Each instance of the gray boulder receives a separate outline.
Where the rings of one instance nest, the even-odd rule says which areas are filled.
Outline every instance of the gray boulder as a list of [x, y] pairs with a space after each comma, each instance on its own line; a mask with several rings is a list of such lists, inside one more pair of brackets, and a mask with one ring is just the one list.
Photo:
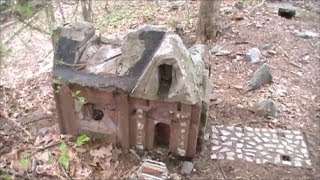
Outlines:
[[270, 68], [268, 64], [264, 63], [258, 70], [256, 70], [253, 76], [245, 87], [244, 90], [247, 91], [258, 89], [261, 85], [269, 83], [271, 83], [273, 79]]
[[275, 104], [272, 100], [268, 99], [264, 99], [260, 101], [256, 104], [255, 111], [255, 113], [260, 116], [268, 117], [272, 117], [276, 118], [278, 115], [278, 110]]
[[262, 55], [259, 49], [257, 48], [252, 48], [248, 50], [245, 54], [245, 56], [246, 60], [252, 63], [255, 63], [260, 61], [262, 57]]
[[189, 161], [185, 161], [182, 163], [181, 174], [190, 174], [192, 171], [194, 167], [194, 164], [191, 162]]

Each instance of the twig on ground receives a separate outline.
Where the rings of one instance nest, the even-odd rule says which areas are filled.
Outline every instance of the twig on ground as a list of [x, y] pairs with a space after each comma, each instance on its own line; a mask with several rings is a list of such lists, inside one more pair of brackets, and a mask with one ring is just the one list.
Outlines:
[[142, 159], [140, 157], [133, 149], [129, 149], [129, 152], [136, 156], [138, 159], [138, 160]]
[[[14, 31], [13, 32], [8, 38], [3, 40], [2, 43], [2, 44], [6, 44], [11, 40], [24, 29], [27, 25], [23, 23], [20, 27], [14, 29], [16, 30]], [[26, 21], [27, 23], [31, 23], [38, 15], [38, 13], [36, 14], [31, 18]]]
[[72, 17], [71, 15], [71, 19], [72, 21], [77, 11], [79, 5], [79, 1], [76, 2], [76, 7], [74, 11]]
[[285, 56], [286, 57], [287, 57], [289, 61], [289, 65], [290, 64], [296, 67], [301, 68], [302, 68], [302, 67], [295, 63], [291, 61], [291, 59], [287, 52], [280, 46], [278, 44], [277, 46], [282, 52]]
[[62, 9], [61, 5], [59, 0], [56, 0], [57, 5], [61, 14], [62, 20], [64, 24], [66, 21], [63, 10]]
[[72, 179], [65, 168], [65, 167], [59, 164], [59, 166], [65, 176], [68, 180], [72, 180]]
[[247, 15], [249, 15], [255, 10], [259, 7], [263, 5], [266, 1], [267, 0], [263, 0], [262, 2], [254, 6], [248, 11]]
[[224, 180], [228, 179], [227, 178], [225, 174], [224, 171], [218, 162], [215, 162], [215, 164], [219, 169], [224, 179]]
[[53, 147], [58, 145], [62, 142], [59, 141], [57, 142], [55, 142], [48, 145], [44, 147], [39, 148], [30, 155], [32, 156], [38, 152], [40, 152]]
[[22, 132], [24, 132], [30, 137], [32, 137], [32, 135], [27, 131], [25, 127], [24, 127], [13, 119], [8, 117], [5, 113], [5, 119], [10, 120], [12, 122], [21, 129], [24, 131]]
[[31, 179], [27, 176], [26, 178], [26, 175], [21, 173], [19, 173], [13, 170], [14, 169], [9, 169], [0, 167], [0, 171], [2, 175], [2, 173], [6, 174], [10, 174], [16, 176], [20, 178], [27, 179]]

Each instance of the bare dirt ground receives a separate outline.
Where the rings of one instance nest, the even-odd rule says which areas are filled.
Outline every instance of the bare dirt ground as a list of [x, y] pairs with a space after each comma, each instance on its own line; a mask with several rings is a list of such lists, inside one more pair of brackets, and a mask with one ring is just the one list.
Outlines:
[[[222, 26], [218, 41], [207, 43], [211, 47], [218, 44], [223, 45], [231, 54], [220, 56], [211, 55], [208, 61], [212, 67], [212, 81], [214, 85], [210, 99], [209, 125], [216, 124], [243, 125], [255, 127], [263, 127], [301, 130], [305, 136], [312, 163], [312, 169], [280, 166], [269, 164], [260, 165], [244, 161], [210, 160], [211, 148], [210, 140], [204, 143], [202, 150], [191, 160], [195, 166], [195, 170], [188, 176], [180, 176], [181, 158], [159, 153], [157, 149], [153, 152], [145, 152], [144, 157], [150, 156], [154, 159], [158, 159], [166, 163], [171, 173], [176, 173], [176, 178], [199, 179], [320, 179], [320, 43], [319, 38], [306, 39], [295, 36], [290, 32], [296, 29], [309, 30], [320, 33], [319, 3], [315, 1], [295, 1], [293, 4], [307, 11], [304, 15], [290, 20], [281, 17], [269, 11], [265, 5], [259, 5], [259, 1], [245, 1], [243, 10], [238, 10], [234, 8], [236, 1], [231, 0], [223, 3], [221, 11], [222, 15]], [[125, 178], [139, 165], [140, 159], [131, 153], [123, 153], [118, 149], [105, 143], [92, 140], [81, 146], [75, 146], [75, 137], [60, 135], [56, 124], [57, 120], [50, 73], [52, 64], [52, 48], [50, 36], [29, 27], [25, 27], [10, 40], [5, 46], [12, 50], [1, 57], [0, 92], [0, 173], [2, 177], [6, 177], [10, 174], [26, 177], [25, 171], [34, 172], [29, 173], [28, 177], [68, 178], [68, 176], [82, 179], [90, 177], [103, 178]], [[95, 4], [95, 25], [101, 34], [116, 34], [123, 38], [129, 28], [133, 29], [144, 23], [164, 25], [173, 29], [178, 26], [184, 27], [183, 41], [189, 46], [195, 42], [195, 32], [199, 2], [190, 0], [188, 8], [184, 5], [175, 10], [170, 9], [172, 2], [165, 1], [158, 3], [147, 1], [131, 3], [111, 1], [107, 13], [103, 8], [105, 3], [100, 1]], [[255, 91], [245, 92], [241, 89], [252, 76], [253, 72], [265, 62], [270, 65], [274, 79], [274, 83], [266, 85]], [[260, 98], [272, 97], [280, 111], [280, 116], [275, 119], [268, 119], [257, 116], [253, 112], [254, 105]], [[252, 47], [257, 47], [263, 52], [263, 61], [255, 64], [247, 63], [244, 58], [245, 51]], [[69, 171], [58, 165], [58, 159], [62, 153], [59, 143], [62, 139], [67, 143], [70, 162]], [[0, 29], [2, 42], [21, 26], [20, 22]], [[61, 4], [66, 17], [71, 17], [77, 5]], [[44, 13], [40, 11], [34, 23], [45, 29], [46, 20]], [[266, 44], [274, 45], [272, 51], [261, 49]], [[62, 18], [58, 9], [55, 13], [58, 21]], [[24, 168], [24, 160], [29, 166]], [[39, 167], [32, 169], [35, 163]], [[79, 18], [76, 13], [74, 20]]]

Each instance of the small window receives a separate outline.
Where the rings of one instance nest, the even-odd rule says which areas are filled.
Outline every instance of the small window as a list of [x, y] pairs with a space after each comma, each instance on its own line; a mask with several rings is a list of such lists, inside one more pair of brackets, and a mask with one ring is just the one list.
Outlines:
[[162, 64], [164, 65], [160, 65], [158, 69], [159, 77], [159, 84], [158, 93], [157, 93], [159, 97], [164, 97], [162, 98], [168, 97], [168, 94], [171, 86], [172, 80], [172, 75], [173, 67], [170, 65]]

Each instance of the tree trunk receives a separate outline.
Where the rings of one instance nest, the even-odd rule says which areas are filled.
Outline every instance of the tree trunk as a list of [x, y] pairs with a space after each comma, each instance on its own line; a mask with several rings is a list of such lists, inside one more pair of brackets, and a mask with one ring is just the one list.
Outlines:
[[201, 0], [200, 7], [198, 24], [197, 29], [197, 40], [198, 42], [203, 43], [207, 41], [208, 40], [215, 40], [217, 36], [218, 32], [219, 22], [219, 14], [220, 4], [221, 0]]
[[82, 9], [82, 13], [84, 20], [89, 22], [93, 22], [93, 17], [92, 4], [92, 0], [81, 0]]

